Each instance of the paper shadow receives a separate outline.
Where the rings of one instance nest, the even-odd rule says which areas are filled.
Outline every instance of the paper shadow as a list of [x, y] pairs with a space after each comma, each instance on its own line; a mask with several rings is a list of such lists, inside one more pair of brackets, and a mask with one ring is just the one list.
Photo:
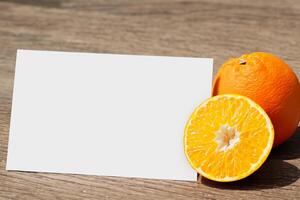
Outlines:
[[291, 184], [299, 179], [300, 175], [300, 170], [295, 166], [289, 163], [282, 160], [268, 159], [260, 169], [250, 176], [242, 180], [234, 182], [222, 183], [209, 180], [203, 177], [199, 177], [198, 181], [210, 187], [222, 189], [228, 189], [249, 190], [254, 190], [274, 188], [282, 187]]
[[278, 147], [273, 150], [272, 151], [270, 156], [275, 159], [288, 160], [293, 159], [300, 158], [300, 127], [298, 127], [294, 135], [287, 141]]

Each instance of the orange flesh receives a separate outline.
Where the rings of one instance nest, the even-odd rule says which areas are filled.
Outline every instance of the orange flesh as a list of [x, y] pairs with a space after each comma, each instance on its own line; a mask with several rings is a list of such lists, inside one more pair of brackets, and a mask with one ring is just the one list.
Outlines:
[[261, 166], [269, 154], [273, 144], [274, 134], [272, 123], [264, 111], [259, 106], [249, 99], [238, 95], [219, 95], [208, 100], [198, 107], [192, 115], [186, 126], [184, 139], [185, 153], [190, 163], [194, 169], [202, 175], [210, 179], [218, 181], [232, 181], [241, 179], [251, 174]]

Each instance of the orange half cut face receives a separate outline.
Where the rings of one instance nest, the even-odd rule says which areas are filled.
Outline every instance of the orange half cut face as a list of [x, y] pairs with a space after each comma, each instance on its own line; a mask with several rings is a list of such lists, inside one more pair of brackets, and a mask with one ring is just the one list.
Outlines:
[[184, 152], [191, 166], [201, 175], [211, 180], [222, 182], [229, 182], [239, 180], [248, 176], [257, 170], [264, 162], [270, 153], [274, 139], [274, 131], [271, 121], [263, 109], [253, 101], [248, 98], [243, 96], [226, 94], [213, 97], [208, 99], [195, 109], [186, 125], [184, 135]]

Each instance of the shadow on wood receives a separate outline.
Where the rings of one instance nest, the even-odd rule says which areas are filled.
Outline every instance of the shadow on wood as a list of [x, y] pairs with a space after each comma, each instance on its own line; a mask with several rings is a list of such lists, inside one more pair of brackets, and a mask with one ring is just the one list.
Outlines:
[[255, 190], [273, 188], [283, 187], [284, 186], [289, 185], [298, 180], [300, 176], [300, 170], [295, 166], [289, 163], [282, 160], [277, 160], [269, 159], [261, 168], [252, 175], [242, 180], [234, 182], [225, 183], [215, 182], [207, 179], [203, 177], [200, 177], [200, 182], [210, 187], [218, 188], [223, 189], [230, 189], [251, 190]]
[[299, 179], [300, 175], [300, 170], [295, 166], [291, 164], [284, 160], [296, 159], [300, 157], [300, 127], [297, 128], [295, 135], [286, 142], [277, 148], [273, 150], [270, 156], [260, 169], [250, 176], [249, 177], [239, 181], [227, 183], [221, 183], [212, 181], [207, 179], [203, 177], [199, 177], [198, 181], [210, 187], [225, 189], [255, 190], [282, 187], [291, 184]]
[[285, 160], [288, 160], [293, 159], [300, 158], [300, 127], [298, 127], [295, 134], [287, 141], [278, 147], [273, 150], [272, 149], [271, 156], [273, 158]]

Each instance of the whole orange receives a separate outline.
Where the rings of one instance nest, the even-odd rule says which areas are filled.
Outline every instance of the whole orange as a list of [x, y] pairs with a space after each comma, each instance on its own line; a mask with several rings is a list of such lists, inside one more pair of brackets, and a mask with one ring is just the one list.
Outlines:
[[246, 96], [260, 105], [266, 112], [269, 116], [273, 124], [275, 132], [274, 144], [273, 147], [277, 146], [287, 140], [296, 130], [300, 119], [300, 85], [296, 75], [290, 67], [281, 59], [271, 54], [262, 52], [255, 52], [240, 57], [231, 59], [224, 63], [219, 70], [214, 80], [212, 94], [213, 96], [221, 94], [238, 94]]

